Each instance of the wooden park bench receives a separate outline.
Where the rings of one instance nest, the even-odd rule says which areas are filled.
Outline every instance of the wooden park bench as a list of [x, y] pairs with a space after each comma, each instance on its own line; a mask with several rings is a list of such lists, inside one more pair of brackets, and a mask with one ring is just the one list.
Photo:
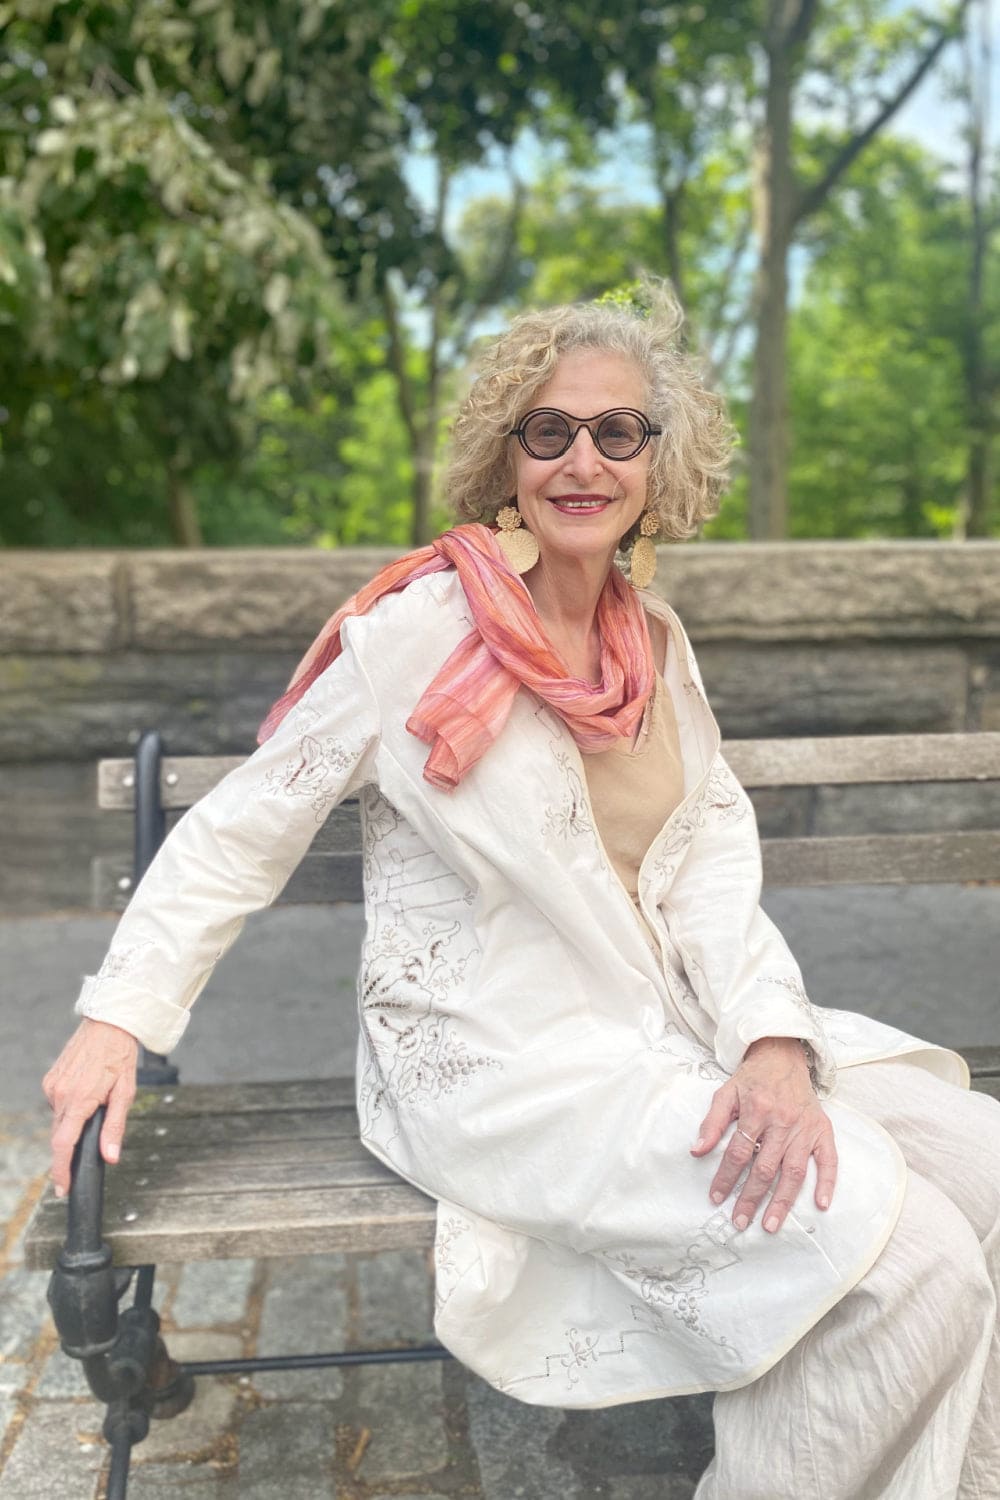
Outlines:
[[[73, 1187], [67, 1205], [46, 1192], [26, 1236], [27, 1266], [55, 1270], [48, 1291], [64, 1350], [83, 1362], [92, 1390], [109, 1405], [104, 1430], [112, 1450], [107, 1500], [125, 1497], [132, 1444], [145, 1437], [150, 1416], [173, 1416], [189, 1403], [196, 1375], [448, 1357], [441, 1346], [174, 1364], [165, 1350], [151, 1303], [155, 1266], [191, 1260], [427, 1247], [433, 1242], [435, 1204], [371, 1156], [359, 1143], [352, 1079], [213, 1086], [181, 1086], [168, 1060], [144, 1053], [122, 1161], [106, 1180], [98, 1149], [100, 1110], [87, 1127], [74, 1159]], [[1000, 733], [734, 741], [724, 748], [735, 773], [748, 789], [797, 788], [799, 822], [811, 830], [819, 788], [863, 784], [1000, 780]], [[773, 886], [994, 881], [1000, 879], [1000, 830], [785, 838], [764, 839], [765, 881]], [[134, 810], [135, 870], [107, 858], [95, 863], [96, 905], [122, 907], [163, 836], [165, 811], [187, 808], [239, 761], [223, 757], [163, 758], [158, 735], [144, 735], [134, 761], [112, 760], [99, 764], [99, 806]], [[336, 808], [280, 898], [283, 902], [362, 899], [361, 857], [356, 803]], [[976, 1086], [1000, 1098], [1000, 1036], [997, 1046], [964, 1049]], [[118, 1311], [129, 1282], [136, 1284], [133, 1304]]]

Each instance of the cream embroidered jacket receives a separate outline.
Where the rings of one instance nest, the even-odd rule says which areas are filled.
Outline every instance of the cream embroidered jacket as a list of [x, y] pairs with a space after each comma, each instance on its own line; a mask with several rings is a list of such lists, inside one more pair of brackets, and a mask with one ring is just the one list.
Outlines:
[[[427, 748], [403, 727], [419, 694], [473, 623], [457, 576], [450, 570], [418, 581], [344, 627], [344, 651], [265, 744], [179, 821], [124, 914], [100, 973], [84, 982], [77, 1012], [123, 1026], [156, 1051], [169, 1052], [183, 1033], [194, 1000], [249, 913], [274, 899], [333, 805], [349, 793], [361, 794], [367, 924], [359, 981], [358, 1106], [362, 1139], [375, 1155], [439, 1200], [436, 1246], [436, 1330], [444, 1343], [492, 1384], [527, 1402], [580, 1407], [745, 1384], [769, 1367], [862, 1276], [884, 1245], [898, 1214], [906, 1168], [889, 1136], [836, 1099], [836, 1068], [900, 1055], [967, 1086], [962, 1059], [860, 1015], [811, 1007], [796, 962], [760, 905], [760, 854], [751, 805], [725, 763], [692, 653], [676, 615], [651, 594], [644, 603], [671, 628], [665, 678], [677, 712], [686, 794], [647, 853], [639, 876], [642, 913], [660, 944], [658, 960], [596, 834], [580, 754], [566, 727], [541, 701], [522, 690], [500, 739], [452, 794], [435, 790], [421, 776]], [[732, 1201], [715, 1209], [707, 1196], [718, 1156], [696, 1162], [689, 1150], [715, 1090], [757, 1037], [800, 1036], [811, 1043], [841, 1157], [838, 1189], [826, 1214], [814, 1208], [811, 1179], [779, 1235], [732, 1229]]]

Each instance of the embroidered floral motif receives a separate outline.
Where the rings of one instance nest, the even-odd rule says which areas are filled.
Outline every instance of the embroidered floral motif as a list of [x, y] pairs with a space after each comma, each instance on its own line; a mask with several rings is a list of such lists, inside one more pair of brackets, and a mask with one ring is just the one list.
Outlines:
[[755, 983], [779, 987], [787, 993], [792, 1002], [808, 1022], [812, 1029], [819, 1030], [819, 1019], [814, 1008], [800, 979], [793, 976], [758, 975]]
[[716, 759], [703, 794], [707, 811], [716, 814], [719, 821], [726, 823], [744, 821], [750, 810], [749, 799], [726, 762], [720, 758]]
[[446, 1304], [459, 1282], [464, 1269], [456, 1258], [455, 1247], [473, 1228], [468, 1221], [453, 1213], [437, 1223], [434, 1250], [435, 1275], [434, 1286], [435, 1309], [439, 1311]]
[[686, 1248], [678, 1262], [668, 1267], [644, 1265], [630, 1252], [603, 1253], [599, 1256], [636, 1290], [643, 1302], [633, 1305], [632, 1312], [637, 1323], [653, 1332], [665, 1332], [671, 1321], [679, 1321], [691, 1332], [739, 1362], [742, 1356], [727, 1337], [713, 1335], [703, 1320], [703, 1304], [709, 1293], [709, 1278], [741, 1262], [741, 1257], [736, 1248], [739, 1236], [725, 1210], [718, 1210], [706, 1221]]
[[571, 1390], [580, 1380], [583, 1372], [597, 1364], [599, 1360], [625, 1355], [625, 1334], [611, 1335], [611, 1341], [602, 1343], [602, 1334], [581, 1333], [575, 1326], [565, 1330], [564, 1336], [568, 1345], [568, 1352], [557, 1351], [543, 1357], [544, 1369], [538, 1374], [507, 1378], [490, 1376], [490, 1380], [500, 1391], [509, 1392], [517, 1385], [540, 1379], [550, 1380], [562, 1375], [565, 1390]]
[[102, 963], [95, 977], [96, 981], [119, 979], [134, 973], [145, 956], [154, 946], [151, 940], [143, 940], [134, 944], [118, 949], [112, 947]]
[[448, 993], [462, 985], [471, 956], [449, 956], [449, 946], [462, 930], [458, 921], [446, 927], [428, 921], [416, 946], [413, 935], [392, 924], [384, 929], [377, 944], [366, 949], [360, 992], [361, 1018], [373, 1066], [373, 1076], [365, 1078], [366, 1104], [375, 1109], [386, 1099], [392, 1104], [431, 1101], [468, 1085], [475, 1073], [503, 1067], [498, 1060], [471, 1051], [466, 1042], [455, 1034], [455, 1025], [443, 1006]]
[[747, 796], [724, 760], [717, 757], [704, 786], [689, 808], [669, 825], [662, 845], [651, 866], [661, 890], [673, 880], [696, 834], [714, 822], [727, 824], [741, 822], [751, 814], [751, 805]]
[[572, 1327], [566, 1330], [566, 1337], [569, 1348], [568, 1352], [561, 1357], [560, 1364], [567, 1374], [567, 1384], [570, 1388], [579, 1382], [582, 1370], [595, 1364], [600, 1355], [598, 1337], [579, 1333], [578, 1328]]
[[590, 814], [589, 804], [582, 778], [565, 750], [560, 748], [558, 742], [552, 741], [552, 747], [554, 759], [562, 774], [565, 784], [564, 791], [558, 804], [546, 807], [543, 823], [543, 833], [555, 835], [564, 840], [582, 835], [594, 837], [595, 833]]
[[280, 769], [270, 771], [263, 782], [269, 791], [309, 801], [318, 825], [323, 822], [332, 804], [342, 790], [345, 777], [360, 759], [363, 746], [350, 747], [331, 735], [321, 739], [304, 732], [299, 741], [297, 753]]

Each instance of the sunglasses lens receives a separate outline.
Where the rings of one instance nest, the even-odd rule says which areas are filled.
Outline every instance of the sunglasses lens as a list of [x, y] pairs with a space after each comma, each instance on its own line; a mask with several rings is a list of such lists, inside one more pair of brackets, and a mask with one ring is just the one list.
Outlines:
[[626, 458], [632, 456], [642, 445], [646, 435], [644, 424], [636, 414], [625, 410], [608, 413], [598, 425], [596, 436], [598, 446], [608, 456], [614, 458]]
[[523, 432], [524, 441], [530, 453], [538, 457], [556, 457], [569, 445], [570, 427], [566, 420], [557, 413], [543, 411], [532, 414], [524, 423]]

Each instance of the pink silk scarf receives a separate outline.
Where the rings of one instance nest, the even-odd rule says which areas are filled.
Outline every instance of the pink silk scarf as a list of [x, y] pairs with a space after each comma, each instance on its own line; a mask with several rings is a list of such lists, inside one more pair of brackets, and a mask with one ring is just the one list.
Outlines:
[[454, 527], [429, 544], [390, 563], [331, 616], [296, 669], [288, 689], [271, 708], [257, 735], [262, 744], [317, 678], [341, 653], [341, 627], [348, 618], [365, 614], [382, 596], [402, 589], [415, 580], [453, 566], [457, 572], [475, 623], [424, 691], [406, 723], [407, 730], [432, 747], [422, 774], [436, 788], [451, 791], [500, 736], [519, 687], [529, 688], [564, 720], [582, 752], [601, 751], [635, 734], [653, 685], [655, 670], [647, 622], [639, 598], [616, 567], [612, 567], [596, 608], [601, 642], [601, 682], [593, 686], [571, 675], [546, 635], [526, 585], [507, 560], [489, 527], [475, 523]]

